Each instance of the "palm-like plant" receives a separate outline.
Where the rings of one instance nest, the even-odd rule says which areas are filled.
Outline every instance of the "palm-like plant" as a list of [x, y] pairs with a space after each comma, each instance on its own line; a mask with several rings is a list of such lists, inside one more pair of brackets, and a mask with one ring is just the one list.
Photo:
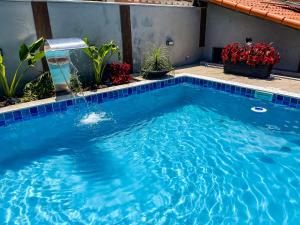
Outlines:
[[151, 49], [149, 53], [146, 57], [146, 58], [142, 64], [142, 74], [144, 77], [148, 77], [151, 72], [166, 72], [166, 73], [174, 69], [171, 62], [166, 48], [162, 47], [153, 47], [155, 48]]
[[87, 37], [83, 38], [84, 42], [88, 45], [88, 48], [83, 49], [83, 50], [88, 57], [92, 60], [94, 72], [95, 81], [98, 86], [102, 83], [102, 78], [107, 64], [106, 63], [113, 55], [117, 54], [119, 59], [120, 59], [120, 53], [119, 48], [116, 43], [112, 41], [105, 43], [98, 48], [95, 46], [90, 44], [90, 43]]
[[[35, 63], [44, 57], [44, 51], [38, 49], [44, 44], [44, 40], [45, 39], [41, 38], [39, 39], [28, 46], [26, 44], [22, 44], [20, 47], [19, 52], [19, 59], [20, 61], [14, 74], [11, 82], [9, 82], [6, 75], [6, 71], [5, 66], [3, 63], [3, 58], [1, 54], [0, 56], [0, 86], [2, 87], [5, 97], [10, 98], [15, 97], [17, 89], [23, 77], [27, 72], [29, 69], [34, 67]], [[27, 63], [26, 67], [21, 71], [24, 65], [24, 63]]]

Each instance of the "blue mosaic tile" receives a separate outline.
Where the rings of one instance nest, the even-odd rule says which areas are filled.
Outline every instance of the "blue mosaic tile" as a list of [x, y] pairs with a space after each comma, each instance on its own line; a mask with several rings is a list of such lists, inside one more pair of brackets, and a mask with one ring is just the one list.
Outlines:
[[[80, 97], [75, 99], [75, 103], [77, 106], [78, 104], [85, 104], [86, 102], [85, 102], [85, 99], [83, 97]], [[55, 112], [55, 109], [53, 104], [53, 108]], [[54, 103], [55, 104], [55, 103]]]
[[217, 89], [217, 82], [213, 82], [213, 87], [212, 85], [213, 89]]
[[108, 92], [107, 94], [108, 98], [112, 99], [114, 96], [113, 97], [113, 92]]
[[225, 84], [221, 84], [221, 89], [219, 90], [225, 91], [226, 87], [226, 85]]
[[246, 91], [245, 96], [248, 97], [252, 97], [252, 90], [250, 89], [246, 89]]
[[58, 112], [60, 111], [60, 105], [59, 104], [61, 103], [58, 102], [56, 102], [52, 104], [53, 110], [53, 111]]
[[291, 98], [290, 102], [290, 106], [294, 108], [298, 107], [297, 106], [298, 99], [295, 98]]
[[285, 105], [289, 105], [291, 97], [290, 99], [290, 97], [284, 96], [283, 101], [284, 106]]
[[36, 107], [38, 108], [38, 113], [39, 115], [44, 114], [46, 114], [46, 109], [44, 105]]
[[47, 113], [53, 112], [53, 109], [52, 104], [49, 104], [45, 105], [46, 114]]
[[21, 110], [21, 112], [23, 121], [24, 120], [29, 120], [31, 118], [31, 114], [29, 109], [25, 109]]
[[22, 116], [21, 111], [15, 111], [14, 110], [13, 115], [15, 121], [22, 120]]
[[[73, 100], [67, 100], [66, 103], [67, 106], [71, 106], [74, 105]], [[93, 97], [94, 97], [94, 96], [93, 95]]]
[[231, 91], [231, 85], [226, 84], [225, 87], [225, 91], [230, 93]]
[[4, 113], [4, 116], [5, 120], [13, 120], [13, 113], [11, 112], [6, 112], [8, 113]]
[[123, 91], [122, 89], [122, 93], [124, 97], [127, 97], [128, 95], [128, 89], [124, 89]]
[[66, 101], [62, 101], [64, 102], [60, 102], [59, 106], [61, 111], [66, 111], [67, 110], [67, 106]]
[[8, 124], [15, 122], [14, 121], [13, 113], [11, 112], [6, 112], [8, 113], [4, 113], [5, 123]]
[[230, 93], [235, 93], [235, 86], [231, 86]]
[[38, 116], [38, 111], [37, 107], [34, 107], [30, 108], [31, 117], [32, 116]]
[[103, 103], [103, 100], [104, 94], [106, 94], [106, 98], [107, 98], [107, 94], [106, 93], [103, 94], [98, 94], [97, 97], [97, 102], [99, 103]]
[[[93, 95], [91, 96], [92, 102], [93, 103], [97, 103], [98, 101], [97, 95]], [[67, 104], [68, 106], [68, 103]]]
[[92, 96], [88, 96], [86, 98], [85, 96], [85, 100], [88, 102], [91, 102], [92, 100]]
[[0, 126], [4, 126], [5, 124], [5, 119], [3, 114], [0, 114]]
[[237, 86], [235, 89], [235, 93], [238, 95], [241, 95], [241, 88]]

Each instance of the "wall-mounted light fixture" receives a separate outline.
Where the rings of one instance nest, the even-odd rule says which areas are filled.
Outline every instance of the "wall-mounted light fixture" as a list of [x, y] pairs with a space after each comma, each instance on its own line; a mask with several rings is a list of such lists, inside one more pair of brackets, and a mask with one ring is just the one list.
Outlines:
[[169, 46], [174, 46], [174, 41], [173, 40], [169, 38], [168, 40], [167, 38], [166, 45]]

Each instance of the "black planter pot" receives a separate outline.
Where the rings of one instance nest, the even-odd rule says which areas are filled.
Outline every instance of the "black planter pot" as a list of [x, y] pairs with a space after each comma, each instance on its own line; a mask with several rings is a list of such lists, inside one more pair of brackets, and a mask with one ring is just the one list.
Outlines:
[[257, 65], [254, 67], [250, 66], [245, 63], [238, 63], [234, 64], [226, 62], [224, 64], [224, 73], [229, 74], [241, 75], [244, 76], [258, 78], [264, 79], [269, 78], [271, 73], [272, 67], [271, 65]]
[[147, 78], [153, 79], [157, 78], [160, 78], [164, 76], [171, 71], [167, 70], [163, 70], [165, 71], [147, 71], [149, 72], [141, 71], [145, 74], [144, 77]]

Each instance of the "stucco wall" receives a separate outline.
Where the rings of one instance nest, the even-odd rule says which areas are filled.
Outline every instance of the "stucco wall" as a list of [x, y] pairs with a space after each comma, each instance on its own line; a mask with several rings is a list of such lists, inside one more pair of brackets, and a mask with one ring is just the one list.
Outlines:
[[[139, 65], [141, 61], [145, 56], [151, 47], [154, 46], [164, 45], [168, 50], [170, 54], [172, 62], [176, 65], [181, 65], [193, 63], [200, 60], [199, 35], [200, 8], [182, 7], [169, 7], [153, 6], [137, 5], [131, 7], [132, 40], [133, 48], [133, 62], [137, 70], [139, 69]], [[174, 40], [174, 46], [166, 46], [165, 44], [168, 38]]]
[[[191, 63], [200, 60], [200, 50], [198, 46], [200, 13], [199, 8], [172, 6], [130, 5], [131, 13], [132, 41], [133, 55], [134, 63], [139, 64], [141, 56], [153, 45], [165, 45], [167, 38], [170, 38], [175, 41], [175, 45], [168, 48], [170, 52], [172, 60], [176, 65], [181, 65]], [[122, 50], [122, 43], [121, 26], [119, 4], [98, 2], [88, 2], [48, 1], [48, 6], [49, 16], [53, 38], [81, 37], [88, 36], [93, 44], [100, 44], [106, 41], [113, 40], [117, 42]], [[11, 74], [14, 70], [18, 61], [18, 48], [22, 42], [29, 43], [36, 39], [36, 34], [30, 1], [19, 0], [15, 1], [10, 1], [0, 2], [0, 25], [1, 29], [0, 40], [0, 46], [3, 50], [8, 73]], [[75, 63], [79, 69], [80, 73], [85, 76], [92, 74], [92, 67], [85, 55], [79, 51], [76, 58]], [[26, 78], [26, 80], [32, 79], [38, 74], [32, 71]], [[136, 64], [135, 68], [140, 68]]]
[[275, 68], [293, 71], [297, 71], [300, 58], [300, 30], [298, 30], [269, 21], [261, 19], [211, 4], [209, 4], [207, 14], [206, 46], [204, 47], [202, 58], [211, 61], [212, 47], [221, 47], [232, 42], [245, 42], [245, 37], [251, 37], [255, 43], [261, 41], [268, 42], [273, 42], [275, 47], [279, 50], [281, 57], [281, 62]]
[[[6, 66], [7, 76], [11, 78], [17, 67], [19, 60], [18, 54], [19, 46], [23, 43], [29, 44], [36, 39], [36, 35], [34, 23], [31, 6], [30, 2], [12, 2], [0, 1], [0, 29], [1, 27], [0, 36], [0, 47], [3, 51], [3, 55], [5, 66]], [[29, 80], [36, 76], [37, 73], [31, 70], [24, 79]], [[42, 69], [39, 65], [37, 69]]]
[[[115, 4], [103, 4], [88, 2], [84, 3], [72, 2], [48, 2], [48, 9], [53, 38], [57, 38], [80, 37], [78, 38], [88, 37], [91, 43], [98, 45], [105, 42], [113, 40], [119, 45], [121, 52], [122, 50], [121, 25], [120, 20], [119, 5]], [[73, 57], [76, 65], [80, 73], [85, 75], [92, 74], [92, 67], [87, 58], [80, 50], [76, 54], [77, 57]], [[113, 60], [117, 60], [116, 56]]]

